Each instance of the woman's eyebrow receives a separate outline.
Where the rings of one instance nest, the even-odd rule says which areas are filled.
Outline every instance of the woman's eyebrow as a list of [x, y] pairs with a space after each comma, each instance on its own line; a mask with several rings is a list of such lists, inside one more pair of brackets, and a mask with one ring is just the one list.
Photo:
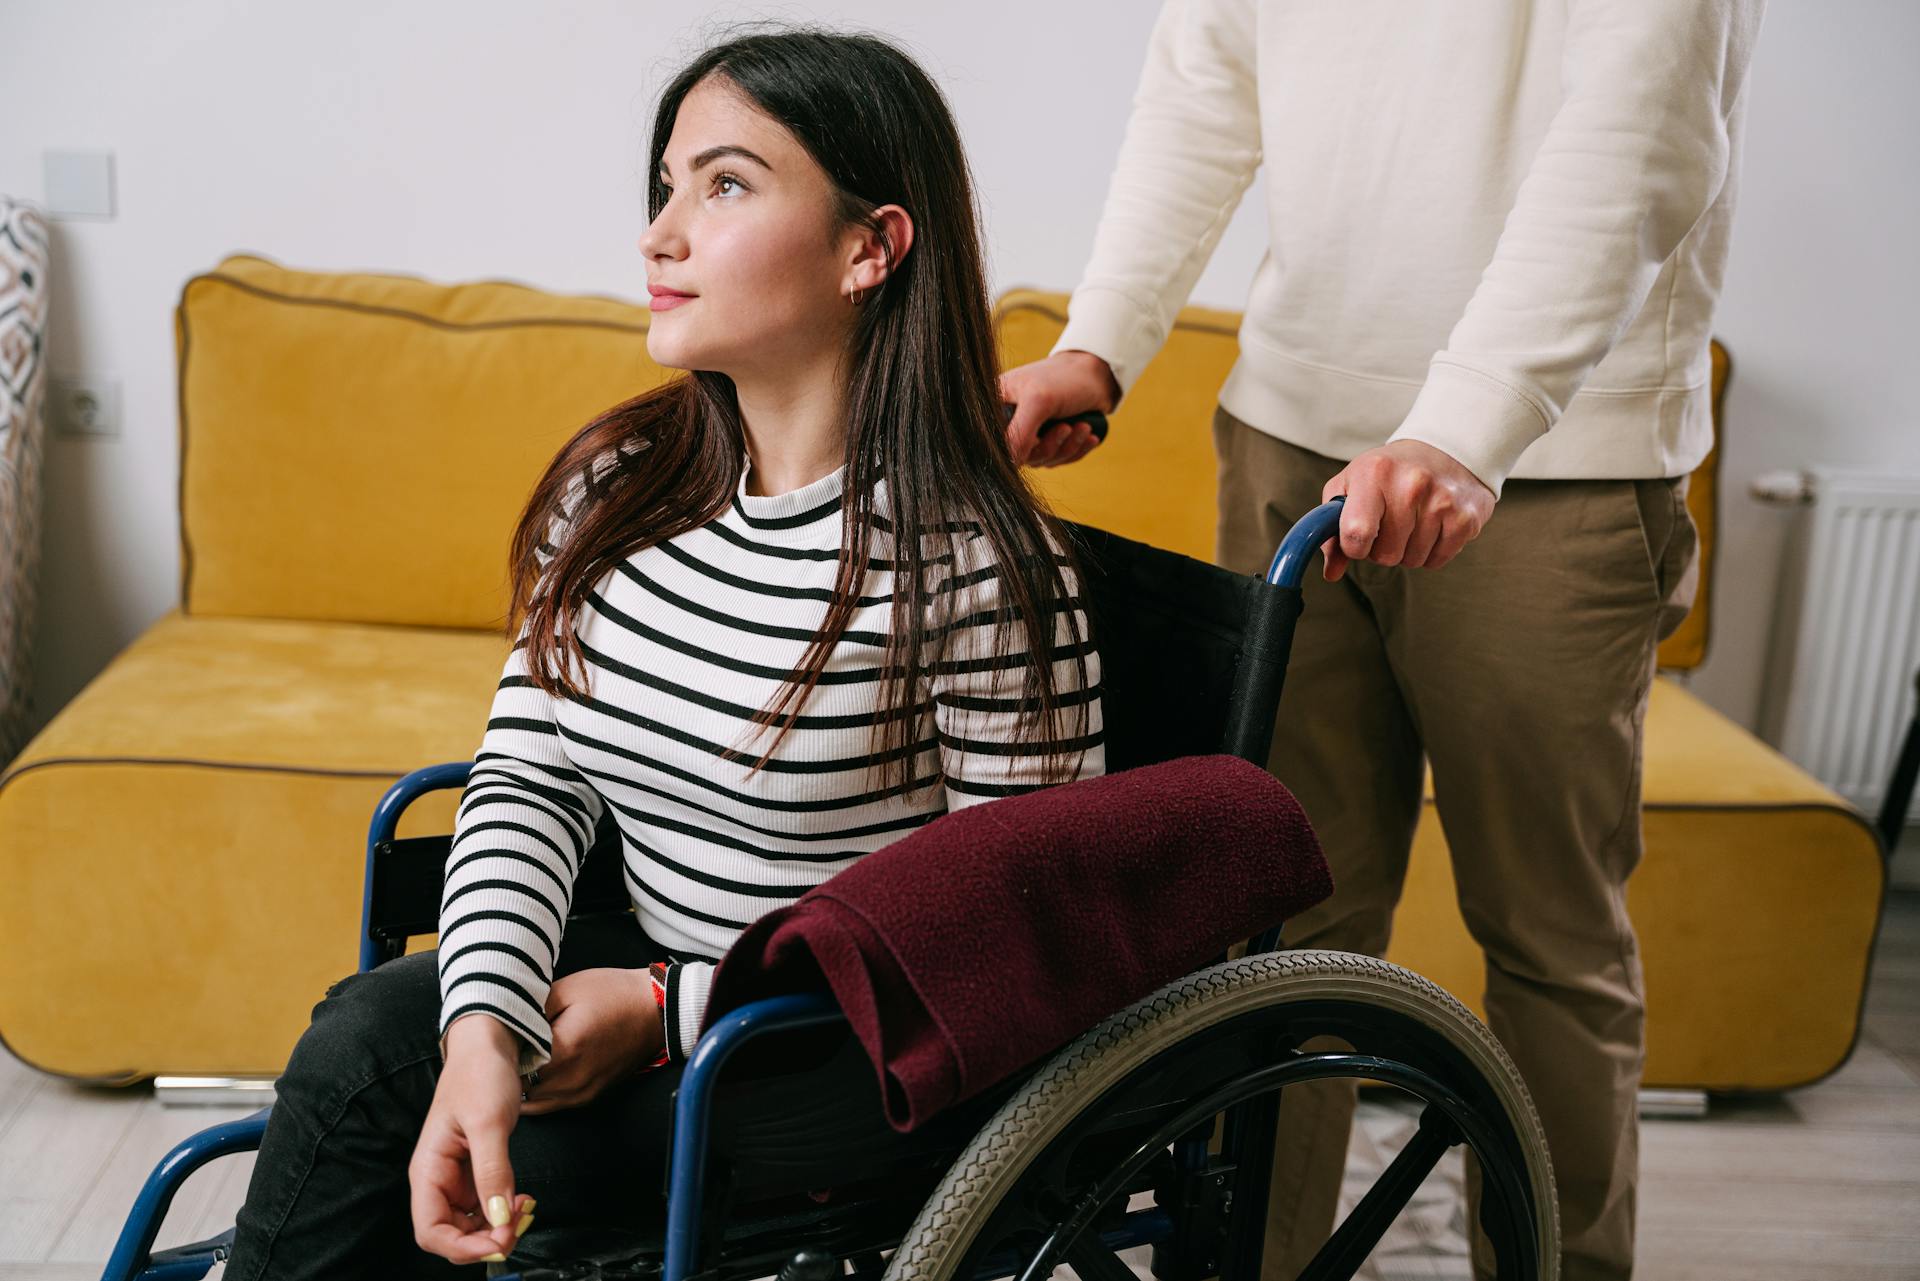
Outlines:
[[[725, 156], [735, 156], [751, 161], [772, 172], [774, 168], [761, 157], [747, 148], [734, 144], [723, 144], [708, 149], [697, 154], [690, 163], [690, 171], [697, 172], [715, 160]], [[669, 166], [663, 157], [661, 164], [661, 172], [663, 176], [670, 176]]]

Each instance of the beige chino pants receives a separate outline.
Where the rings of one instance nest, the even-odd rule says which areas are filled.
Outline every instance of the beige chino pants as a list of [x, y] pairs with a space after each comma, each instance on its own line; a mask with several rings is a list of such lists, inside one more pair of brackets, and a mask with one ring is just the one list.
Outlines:
[[[1323, 582], [1317, 559], [1309, 574], [1269, 768], [1297, 794], [1319, 835], [1334, 873], [1333, 897], [1285, 925], [1286, 945], [1383, 954], [1422, 806], [1423, 762], [1429, 762], [1465, 922], [1485, 953], [1488, 1024], [1515, 1060], [1541, 1113], [1558, 1181], [1565, 1279], [1628, 1278], [1633, 1260], [1638, 1143], [1636, 1097], [1643, 1060], [1643, 976], [1623, 889], [1639, 858], [1642, 731], [1657, 642], [1679, 624], [1694, 594], [1696, 540], [1681, 479], [1509, 482], [1484, 532], [1440, 571], [1354, 564], [1340, 583]], [[1263, 1281], [1292, 1279], [1332, 1231], [1355, 1099], [1352, 1082], [1323, 1082], [1283, 1092]], [[1220, 469], [1219, 563], [1241, 572], [1262, 573], [1290, 523], [1319, 503], [1323, 485], [1345, 465], [1254, 430], [1220, 408], [1213, 422]], [[1492, 1275], [1483, 1239], [1475, 1240], [1476, 1272]]]

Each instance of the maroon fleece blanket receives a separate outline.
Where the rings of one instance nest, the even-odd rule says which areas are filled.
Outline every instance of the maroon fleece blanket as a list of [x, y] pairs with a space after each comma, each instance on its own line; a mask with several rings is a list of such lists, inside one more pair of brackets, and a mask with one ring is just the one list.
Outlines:
[[715, 972], [703, 1027], [741, 1004], [780, 993], [831, 988], [879, 1074], [888, 1120], [906, 1132], [1071, 1040], [1106, 1016], [1213, 960], [1229, 946], [1310, 907], [1332, 893], [1331, 876], [1304, 813], [1289, 792], [1264, 770], [1232, 756], [1184, 758], [981, 804], [944, 816], [862, 860], [744, 930]]

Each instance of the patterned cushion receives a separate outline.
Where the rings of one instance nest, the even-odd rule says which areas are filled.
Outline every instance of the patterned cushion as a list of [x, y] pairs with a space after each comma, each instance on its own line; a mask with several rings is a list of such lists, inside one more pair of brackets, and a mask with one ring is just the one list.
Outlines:
[[43, 215], [31, 207], [0, 194], [0, 766], [13, 757], [27, 737], [31, 684], [30, 652], [40, 544], [40, 461], [42, 445], [41, 407], [45, 382], [42, 356], [47, 314], [48, 229]]

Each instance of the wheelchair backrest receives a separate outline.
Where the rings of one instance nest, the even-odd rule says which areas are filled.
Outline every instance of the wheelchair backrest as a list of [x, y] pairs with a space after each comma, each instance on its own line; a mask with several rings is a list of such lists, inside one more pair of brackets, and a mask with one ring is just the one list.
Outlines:
[[1101, 664], [1108, 772], [1194, 754], [1231, 753], [1265, 767], [1293, 621], [1299, 610], [1299, 593], [1090, 526], [1068, 523], [1082, 561], [1084, 598]]

